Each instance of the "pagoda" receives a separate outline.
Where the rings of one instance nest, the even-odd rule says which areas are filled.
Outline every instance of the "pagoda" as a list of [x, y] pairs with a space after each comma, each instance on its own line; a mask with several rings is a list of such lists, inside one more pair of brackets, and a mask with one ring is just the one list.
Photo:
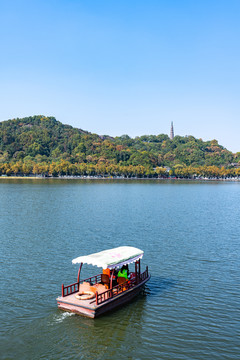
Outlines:
[[174, 133], [173, 122], [171, 122], [171, 127], [170, 134], [170, 138], [172, 141], [174, 137]]

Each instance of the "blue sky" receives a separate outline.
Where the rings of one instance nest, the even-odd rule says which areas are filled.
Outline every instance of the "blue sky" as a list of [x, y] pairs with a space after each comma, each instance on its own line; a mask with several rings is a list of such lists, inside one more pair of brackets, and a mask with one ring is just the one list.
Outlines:
[[165, 133], [169, 134], [171, 121], [174, 121], [175, 135], [191, 135], [204, 140], [217, 139], [219, 143], [234, 152], [240, 151], [240, 6], [240, 0], [132, 0], [110, 1], [53, 0], [9, 1], [0, 0], [0, 96], [1, 100], [0, 113], [0, 121], [16, 117], [21, 117], [39, 114], [55, 116], [61, 122], [96, 133], [117, 136], [127, 134], [133, 137], [140, 135]]

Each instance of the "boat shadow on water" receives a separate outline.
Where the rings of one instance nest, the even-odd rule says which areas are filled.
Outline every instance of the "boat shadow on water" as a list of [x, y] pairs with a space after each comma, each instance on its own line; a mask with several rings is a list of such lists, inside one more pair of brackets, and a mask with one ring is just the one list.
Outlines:
[[151, 276], [151, 278], [147, 285], [146, 283], [144, 290], [143, 288], [142, 293], [144, 296], [153, 297], [161, 295], [159, 294], [163, 294], [166, 292], [170, 291], [174, 288], [179, 284], [179, 281], [175, 280], [175, 279], [159, 277], [160, 276]]
[[[178, 285], [179, 281], [169, 278], [160, 277], [156, 276], [152, 276], [148, 284], [146, 284], [139, 294], [128, 303], [114, 309], [106, 314], [95, 319], [91, 319], [74, 314], [75, 315], [73, 318], [69, 318], [69, 316], [60, 314], [62, 318], [63, 316], [65, 320], [69, 321], [73, 324], [75, 324], [76, 328], [80, 328], [85, 327], [95, 329], [100, 327], [104, 325], [109, 327], [109, 321], [115, 323], [121, 320], [126, 319], [127, 324], [130, 318], [135, 324], [138, 323], [144, 314], [144, 310], [149, 300], [154, 297], [164, 296], [167, 292], [171, 291]], [[68, 315], [74, 315], [69, 312]]]

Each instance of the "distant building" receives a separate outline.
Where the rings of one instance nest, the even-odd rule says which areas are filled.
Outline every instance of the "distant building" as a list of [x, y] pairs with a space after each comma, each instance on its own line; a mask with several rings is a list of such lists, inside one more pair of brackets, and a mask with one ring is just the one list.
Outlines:
[[170, 138], [172, 141], [174, 137], [174, 133], [173, 122], [171, 122], [171, 127], [170, 134]]

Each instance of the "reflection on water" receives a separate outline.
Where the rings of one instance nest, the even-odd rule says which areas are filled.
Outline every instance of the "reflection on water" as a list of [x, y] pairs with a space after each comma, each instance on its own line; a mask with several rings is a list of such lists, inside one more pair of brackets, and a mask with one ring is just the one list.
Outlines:
[[166, 291], [171, 291], [173, 287], [174, 287], [179, 283], [176, 280], [163, 278], [159, 276], [155, 276], [153, 275], [148, 283], [145, 288], [145, 292], [147, 295], [154, 296], [160, 296]]
[[[238, 359], [240, 351], [239, 336], [240, 312], [239, 308], [240, 214], [240, 183], [212, 183], [153, 181], [104, 181], [47, 179], [13, 180], [5, 179], [0, 182], [0, 227], [1, 235], [0, 250], [3, 263], [0, 276], [1, 286], [2, 334], [1, 359], [154, 359], [182, 359], [187, 360]], [[61, 293], [61, 282], [67, 284], [76, 280], [78, 268], [70, 263], [73, 258], [124, 244], [144, 249], [143, 266], [148, 265], [152, 277], [141, 294], [130, 303], [95, 320], [63, 312], [57, 308], [55, 299]], [[98, 273], [97, 268], [85, 266], [82, 273], [83, 278]]]

